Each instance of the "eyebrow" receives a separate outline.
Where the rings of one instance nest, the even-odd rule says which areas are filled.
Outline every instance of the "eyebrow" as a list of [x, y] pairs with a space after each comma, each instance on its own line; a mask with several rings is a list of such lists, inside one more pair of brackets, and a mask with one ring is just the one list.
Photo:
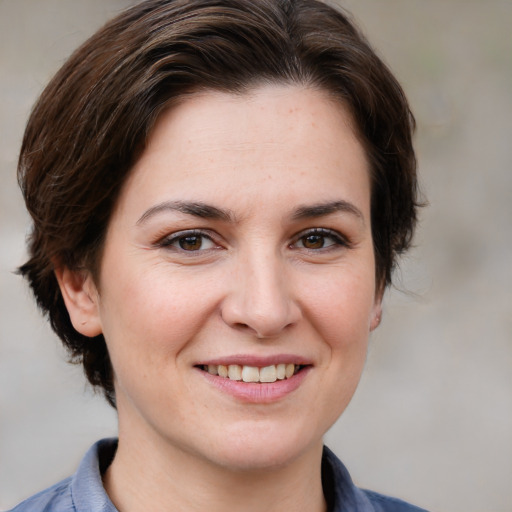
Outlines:
[[172, 201], [165, 201], [154, 206], [145, 211], [135, 224], [139, 225], [142, 224], [157, 214], [168, 211], [174, 211], [201, 218], [230, 222], [234, 222], [234, 216], [232, 212], [228, 210], [224, 210], [208, 204], [200, 202]]
[[[158, 214], [168, 211], [175, 211], [201, 218], [231, 222], [235, 222], [235, 215], [229, 210], [224, 210], [214, 206], [201, 202], [175, 201], [165, 201], [154, 206], [145, 211], [136, 223], [138, 225], [143, 224], [151, 218]], [[356, 206], [349, 202], [344, 200], [333, 201], [298, 207], [294, 212], [292, 216], [293, 220], [301, 220], [321, 217], [340, 212], [349, 213], [358, 217], [364, 225], [364, 217], [362, 213]]]
[[352, 214], [359, 218], [363, 224], [365, 223], [364, 214], [353, 204], [344, 200], [338, 200], [323, 203], [319, 203], [305, 206], [301, 206], [295, 210], [293, 217], [294, 220], [300, 220], [325, 216], [340, 212]]

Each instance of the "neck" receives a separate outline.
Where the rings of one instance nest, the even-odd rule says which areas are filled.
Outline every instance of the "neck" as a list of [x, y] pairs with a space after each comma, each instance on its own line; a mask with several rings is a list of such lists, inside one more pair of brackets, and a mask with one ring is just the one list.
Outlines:
[[220, 467], [195, 455], [170, 446], [158, 447], [147, 438], [133, 439], [123, 435], [120, 430], [119, 445], [115, 458], [104, 477], [105, 488], [116, 508], [121, 512], [140, 512], [150, 510], [157, 512], [197, 512], [207, 510], [214, 512], [230, 510], [249, 512], [293, 510], [297, 512], [325, 512], [326, 507], [323, 495], [321, 477], [321, 465], [322, 445], [314, 446], [293, 460], [278, 467], [253, 470]]

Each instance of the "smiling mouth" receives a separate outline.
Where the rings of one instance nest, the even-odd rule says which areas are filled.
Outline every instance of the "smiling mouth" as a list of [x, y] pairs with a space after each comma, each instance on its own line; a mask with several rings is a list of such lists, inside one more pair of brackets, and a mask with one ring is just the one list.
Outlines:
[[305, 365], [298, 365], [290, 363], [288, 364], [280, 364], [263, 367], [259, 367], [233, 364], [229, 365], [200, 365], [198, 368], [212, 375], [235, 381], [242, 381], [248, 383], [272, 383], [281, 380], [289, 379], [306, 367]]

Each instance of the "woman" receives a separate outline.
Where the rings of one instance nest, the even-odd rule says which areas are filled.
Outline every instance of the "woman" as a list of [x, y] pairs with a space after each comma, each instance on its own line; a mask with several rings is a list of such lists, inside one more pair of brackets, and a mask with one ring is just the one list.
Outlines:
[[75, 52], [43, 92], [28, 122], [20, 157], [19, 179], [34, 225], [29, 245], [30, 259], [19, 270], [29, 281], [39, 304], [75, 360], [82, 361], [89, 382], [100, 388], [119, 415], [119, 440], [101, 440], [87, 453], [75, 475], [19, 505], [15, 510], [90, 511], [186, 510], [413, 511], [417, 507], [355, 487], [342, 463], [322, 444], [322, 437], [350, 402], [364, 366], [369, 334], [380, 322], [382, 297], [398, 255], [409, 247], [416, 219], [417, 199], [415, 161], [411, 140], [414, 122], [400, 86], [345, 15], [316, 0], [151, 0], [138, 4], [108, 24]]

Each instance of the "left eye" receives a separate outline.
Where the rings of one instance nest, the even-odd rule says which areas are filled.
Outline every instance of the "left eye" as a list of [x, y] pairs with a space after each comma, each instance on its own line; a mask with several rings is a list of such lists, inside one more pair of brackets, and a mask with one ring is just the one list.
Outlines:
[[341, 237], [329, 230], [317, 230], [303, 234], [292, 245], [295, 247], [314, 250], [324, 249], [336, 245], [346, 245]]
[[175, 235], [164, 240], [162, 244], [163, 247], [171, 247], [185, 251], [192, 252], [215, 248], [216, 246], [212, 239], [205, 235], [200, 233], [185, 233], [180, 235]]

